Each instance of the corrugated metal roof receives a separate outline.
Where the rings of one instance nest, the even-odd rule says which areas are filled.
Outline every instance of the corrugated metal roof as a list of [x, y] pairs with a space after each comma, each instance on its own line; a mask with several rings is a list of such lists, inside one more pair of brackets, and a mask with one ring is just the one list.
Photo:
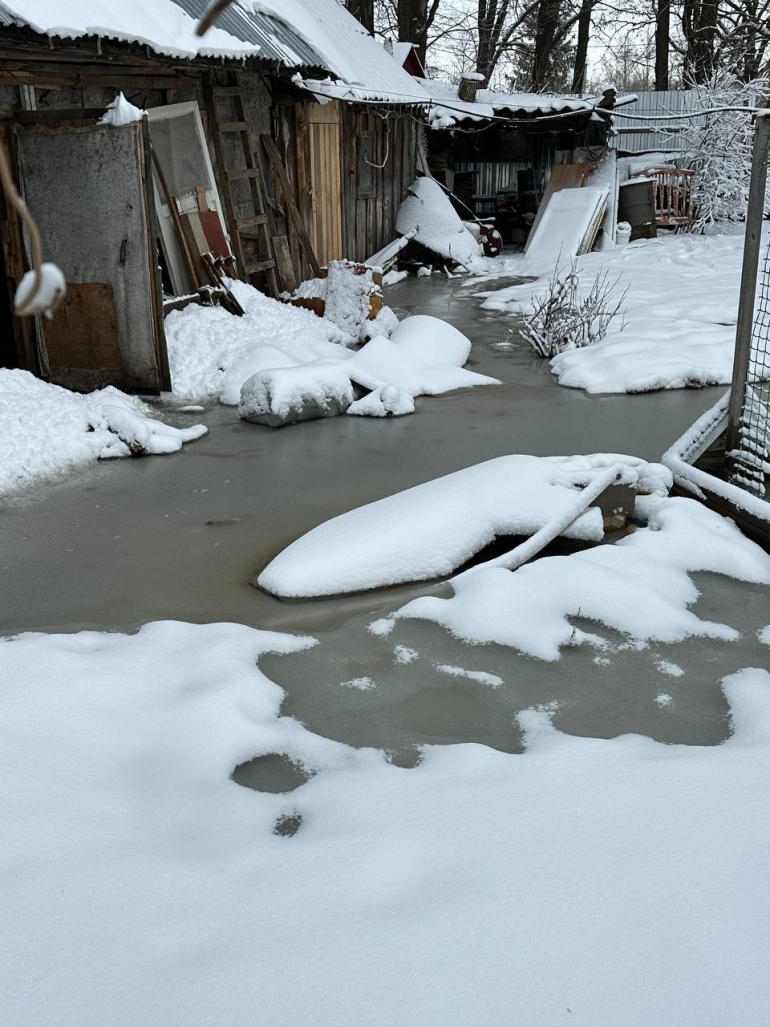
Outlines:
[[333, 71], [329, 63], [308, 40], [295, 29], [291, 21], [280, 16], [280, 11], [257, 10], [253, 5], [233, 4], [221, 16], [203, 39], [195, 35], [196, 22], [208, 6], [207, 0], [78, 0], [77, 4], [51, 0], [0, 0], [0, 25], [26, 27], [45, 35], [67, 39], [95, 36], [146, 45], [161, 54], [184, 58], [211, 56], [236, 59], [253, 58], [279, 63], [289, 68]]
[[[290, 67], [300, 66], [329, 69], [320, 55], [285, 24], [271, 14], [251, 8], [247, 10], [236, 2], [230, 5], [217, 20], [216, 26], [241, 41], [259, 46], [261, 58], [277, 61]], [[209, 0], [172, 0], [175, 4], [198, 21], [209, 5]]]

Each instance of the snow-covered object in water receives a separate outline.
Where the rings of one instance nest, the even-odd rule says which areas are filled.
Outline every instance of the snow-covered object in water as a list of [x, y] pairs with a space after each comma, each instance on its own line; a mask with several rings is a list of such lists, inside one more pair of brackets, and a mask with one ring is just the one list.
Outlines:
[[416, 273], [417, 277], [430, 277], [432, 274], [432, 266], [421, 265], [418, 269]]
[[440, 319], [427, 315], [413, 315], [400, 322], [389, 338], [374, 338], [353, 356], [348, 365], [351, 380], [372, 391], [388, 383], [413, 396], [439, 394], [450, 390], [481, 385], [500, 384], [497, 379], [466, 370], [463, 366], [470, 355], [471, 343], [460, 331]]
[[239, 408], [240, 417], [251, 422], [277, 427], [294, 422], [344, 414], [353, 400], [353, 389], [345, 363], [331, 360], [319, 360], [303, 365], [262, 371], [248, 379], [242, 387]]
[[[700, 594], [689, 574], [706, 571], [762, 584], [770, 584], [770, 556], [742, 535], [735, 524], [691, 499], [652, 497], [638, 499], [638, 507], [649, 515], [649, 525], [611, 546], [602, 546], [567, 556], [546, 557], [512, 572], [498, 568], [486, 569], [455, 579], [453, 598], [422, 597], [397, 610], [385, 624], [404, 618], [427, 619], [441, 624], [456, 636], [473, 643], [498, 643], [545, 660], [558, 660], [561, 646], [585, 642], [602, 647], [610, 645], [601, 637], [577, 631], [569, 620], [577, 616], [603, 624], [640, 642], [677, 642], [691, 636], [736, 640], [739, 633], [726, 625], [703, 620], [689, 609]], [[385, 625], [377, 624], [377, 632], [385, 633]]]
[[[589, 458], [542, 458], [518, 455], [501, 457], [452, 473], [340, 515], [316, 527], [286, 548], [261, 572], [257, 583], [265, 590], [285, 597], [306, 597], [353, 592], [406, 582], [434, 579], [448, 575], [500, 535], [532, 535], [551, 519], [574, 505], [577, 485], [589, 481], [595, 470], [616, 462], [612, 455]], [[603, 519], [600, 510], [594, 506], [564, 530], [565, 537], [597, 541], [603, 537]], [[652, 476], [646, 465], [636, 461], [628, 465], [627, 481], [636, 484], [641, 476]], [[666, 477], [668, 472], [661, 468], [658, 477]]]
[[662, 461], [671, 470], [674, 480], [678, 486], [703, 500], [707, 499], [707, 494], [718, 496], [732, 508], [745, 511], [758, 520], [770, 524], [770, 502], [745, 490], [732, 482], [725, 481], [694, 465], [696, 460], [726, 430], [730, 395], [729, 389], [715, 405], [705, 412], [663, 456]]
[[385, 385], [369, 393], [365, 396], [351, 404], [346, 413], [350, 415], [380, 417], [391, 417], [412, 414], [415, 410], [415, 404], [412, 396], [393, 385]]
[[384, 287], [395, 285], [408, 278], [408, 271], [404, 270], [399, 271], [395, 270], [391, 270], [383, 275], [382, 283]]
[[402, 235], [415, 230], [415, 241], [430, 250], [469, 269], [482, 263], [481, 246], [468, 230], [452, 206], [450, 201], [438, 183], [432, 178], [422, 177], [413, 182], [397, 214], [396, 231]]
[[[383, 753], [326, 740], [280, 712], [283, 692], [257, 665], [262, 654], [297, 652], [312, 641], [234, 624], [153, 623], [134, 633], [27, 634], [0, 642], [0, 815], [4, 830], [0, 899], [7, 928], [2, 934], [4, 1021], [19, 1027], [125, 1027], [162, 1022], [167, 1027], [252, 1024], [270, 1027], [287, 1024], [286, 995], [292, 995], [291, 1022], [306, 1025], [414, 1024], [416, 1007], [424, 1024], [463, 1027], [584, 1023], [594, 1027], [757, 1025], [767, 1020], [767, 851], [770, 846], [770, 674], [760, 669], [739, 671], [724, 682], [732, 733], [721, 745], [663, 744], [634, 734], [602, 739], [562, 734], [544, 709], [519, 712], [525, 752], [513, 754], [478, 744], [424, 745], [416, 768], [396, 767]], [[313, 775], [292, 792], [276, 794], [239, 787], [230, 777], [234, 765], [266, 754], [281, 754]], [[293, 838], [274, 833], [288, 815], [301, 822]], [[635, 684], [620, 678], [610, 691], [620, 703]]]
[[105, 113], [100, 119], [99, 124], [110, 125], [116, 127], [123, 126], [140, 120], [146, 115], [146, 111], [131, 104], [120, 91], [115, 98], [108, 106]]
[[26, 272], [23, 276], [16, 291], [14, 302], [14, 310], [19, 316], [40, 313], [49, 313], [54, 311], [66, 294], [66, 281], [62, 272], [56, 264], [51, 262], [44, 262], [40, 269], [41, 275], [39, 288], [35, 291], [36, 273], [34, 269]]
[[0, 495], [7, 495], [40, 480], [96, 460], [140, 454], [160, 454], [178, 451], [184, 443], [201, 437], [208, 429], [202, 425], [178, 429], [152, 418], [146, 405], [110, 386], [86, 395], [77, 394], [55, 385], [41, 381], [27, 371], [0, 368]]

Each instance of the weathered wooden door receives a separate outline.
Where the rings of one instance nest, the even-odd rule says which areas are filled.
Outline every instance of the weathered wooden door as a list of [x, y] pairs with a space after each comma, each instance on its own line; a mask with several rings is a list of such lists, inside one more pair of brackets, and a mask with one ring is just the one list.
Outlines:
[[13, 127], [23, 195], [41, 230], [44, 256], [61, 267], [68, 284], [66, 297], [52, 319], [36, 317], [37, 342], [42, 372], [54, 382], [83, 392], [110, 384], [124, 389], [155, 392], [170, 387], [161, 315], [154, 216], [149, 169], [149, 141], [145, 121], [113, 126], [89, 117], [66, 118], [53, 115]]
[[345, 256], [343, 249], [341, 177], [341, 147], [339, 102], [332, 101], [325, 104], [315, 103], [308, 105], [307, 115], [310, 153], [312, 214], [311, 229], [311, 239], [316, 256], [322, 265]]

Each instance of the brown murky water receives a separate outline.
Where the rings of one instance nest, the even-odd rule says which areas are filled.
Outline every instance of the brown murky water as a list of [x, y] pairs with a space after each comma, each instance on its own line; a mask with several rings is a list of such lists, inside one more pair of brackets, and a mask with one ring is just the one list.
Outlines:
[[[611, 450], [654, 459], [713, 402], [719, 390], [683, 391], [619, 397], [593, 397], [555, 385], [545, 364], [528, 354], [509, 315], [483, 312], [462, 280], [411, 279], [389, 290], [387, 301], [401, 312], [433, 313], [450, 321], [474, 340], [470, 367], [501, 379], [506, 384], [418, 400], [417, 415], [393, 420], [345, 418], [303, 423], [276, 431], [240, 422], [233, 408], [212, 407], [202, 415], [176, 415], [177, 424], [204, 420], [211, 434], [171, 456], [103, 463], [10, 501], [0, 511], [0, 631], [132, 630], [149, 620], [236, 621], [267, 629], [316, 635], [320, 645], [305, 653], [263, 659], [262, 668], [287, 691], [284, 709], [320, 733], [355, 744], [382, 746], [408, 764], [420, 743], [473, 741], [515, 751], [520, 741], [514, 713], [535, 704], [558, 701], [557, 726], [574, 733], [607, 736], [632, 731], [668, 741], [708, 744], [723, 740], [728, 730], [719, 678], [741, 667], [766, 663], [768, 650], [756, 641], [756, 630], [770, 620], [766, 590], [702, 574], [699, 615], [727, 622], [745, 633], [739, 644], [696, 640], [680, 645], [614, 653], [609, 664], [596, 664], [594, 649], [569, 649], [551, 665], [496, 646], [467, 646], [432, 624], [402, 621], [388, 638], [374, 638], [365, 626], [416, 595], [448, 588], [417, 586], [305, 603], [283, 602], [252, 588], [249, 581], [284, 545], [331, 516], [473, 463], [508, 453], [569, 454]], [[495, 673], [505, 681], [498, 689], [440, 673], [436, 662]], [[686, 675], [673, 679], [656, 669], [660, 658], [682, 665]], [[408, 646], [420, 655], [409, 664], [395, 662], [394, 645]], [[370, 676], [376, 687], [363, 691], [340, 683]], [[662, 708], [654, 697], [669, 692], [674, 702]]]

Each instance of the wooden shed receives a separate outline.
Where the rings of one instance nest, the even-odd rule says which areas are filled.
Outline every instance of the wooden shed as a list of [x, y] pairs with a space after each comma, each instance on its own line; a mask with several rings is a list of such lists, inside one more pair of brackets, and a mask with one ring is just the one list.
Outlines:
[[[424, 95], [412, 79], [336, 0], [297, 0], [291, 7], [298, 25], [287, 21], [277, 0], [254, 9], [233, 5], [202, 43], [193, 31], [206, 0], [139, 0], [131, 4], [85, 0], [49, 26], [35, 22], [40, 7], [31, 0], [0, 0], [0, 126], [21, 190], [41, 227], [47, 256], [60, 262], [72, 287], [53, 323], [13, 317], [11, 297], [29, 264], [26, 245], [13, 212], [0, 206], [0, 278], [6, 280], [0, 302], [0, 366], [18, 366], [67, 386], [84, 389], [109, 384], [142, 392], [170, 388], [163, 330], [163, 307], [177, 306], [224, 271], [278, 297], [332, 259], [364, 260], [393, 237], [397, 208], [415, 174], [415, 111]], [[100, 118], [119, 92], [147, 115], [128, 125], [102, 126]], [[208, 252], [217, 250], [226, 263], [211, 271]]]

